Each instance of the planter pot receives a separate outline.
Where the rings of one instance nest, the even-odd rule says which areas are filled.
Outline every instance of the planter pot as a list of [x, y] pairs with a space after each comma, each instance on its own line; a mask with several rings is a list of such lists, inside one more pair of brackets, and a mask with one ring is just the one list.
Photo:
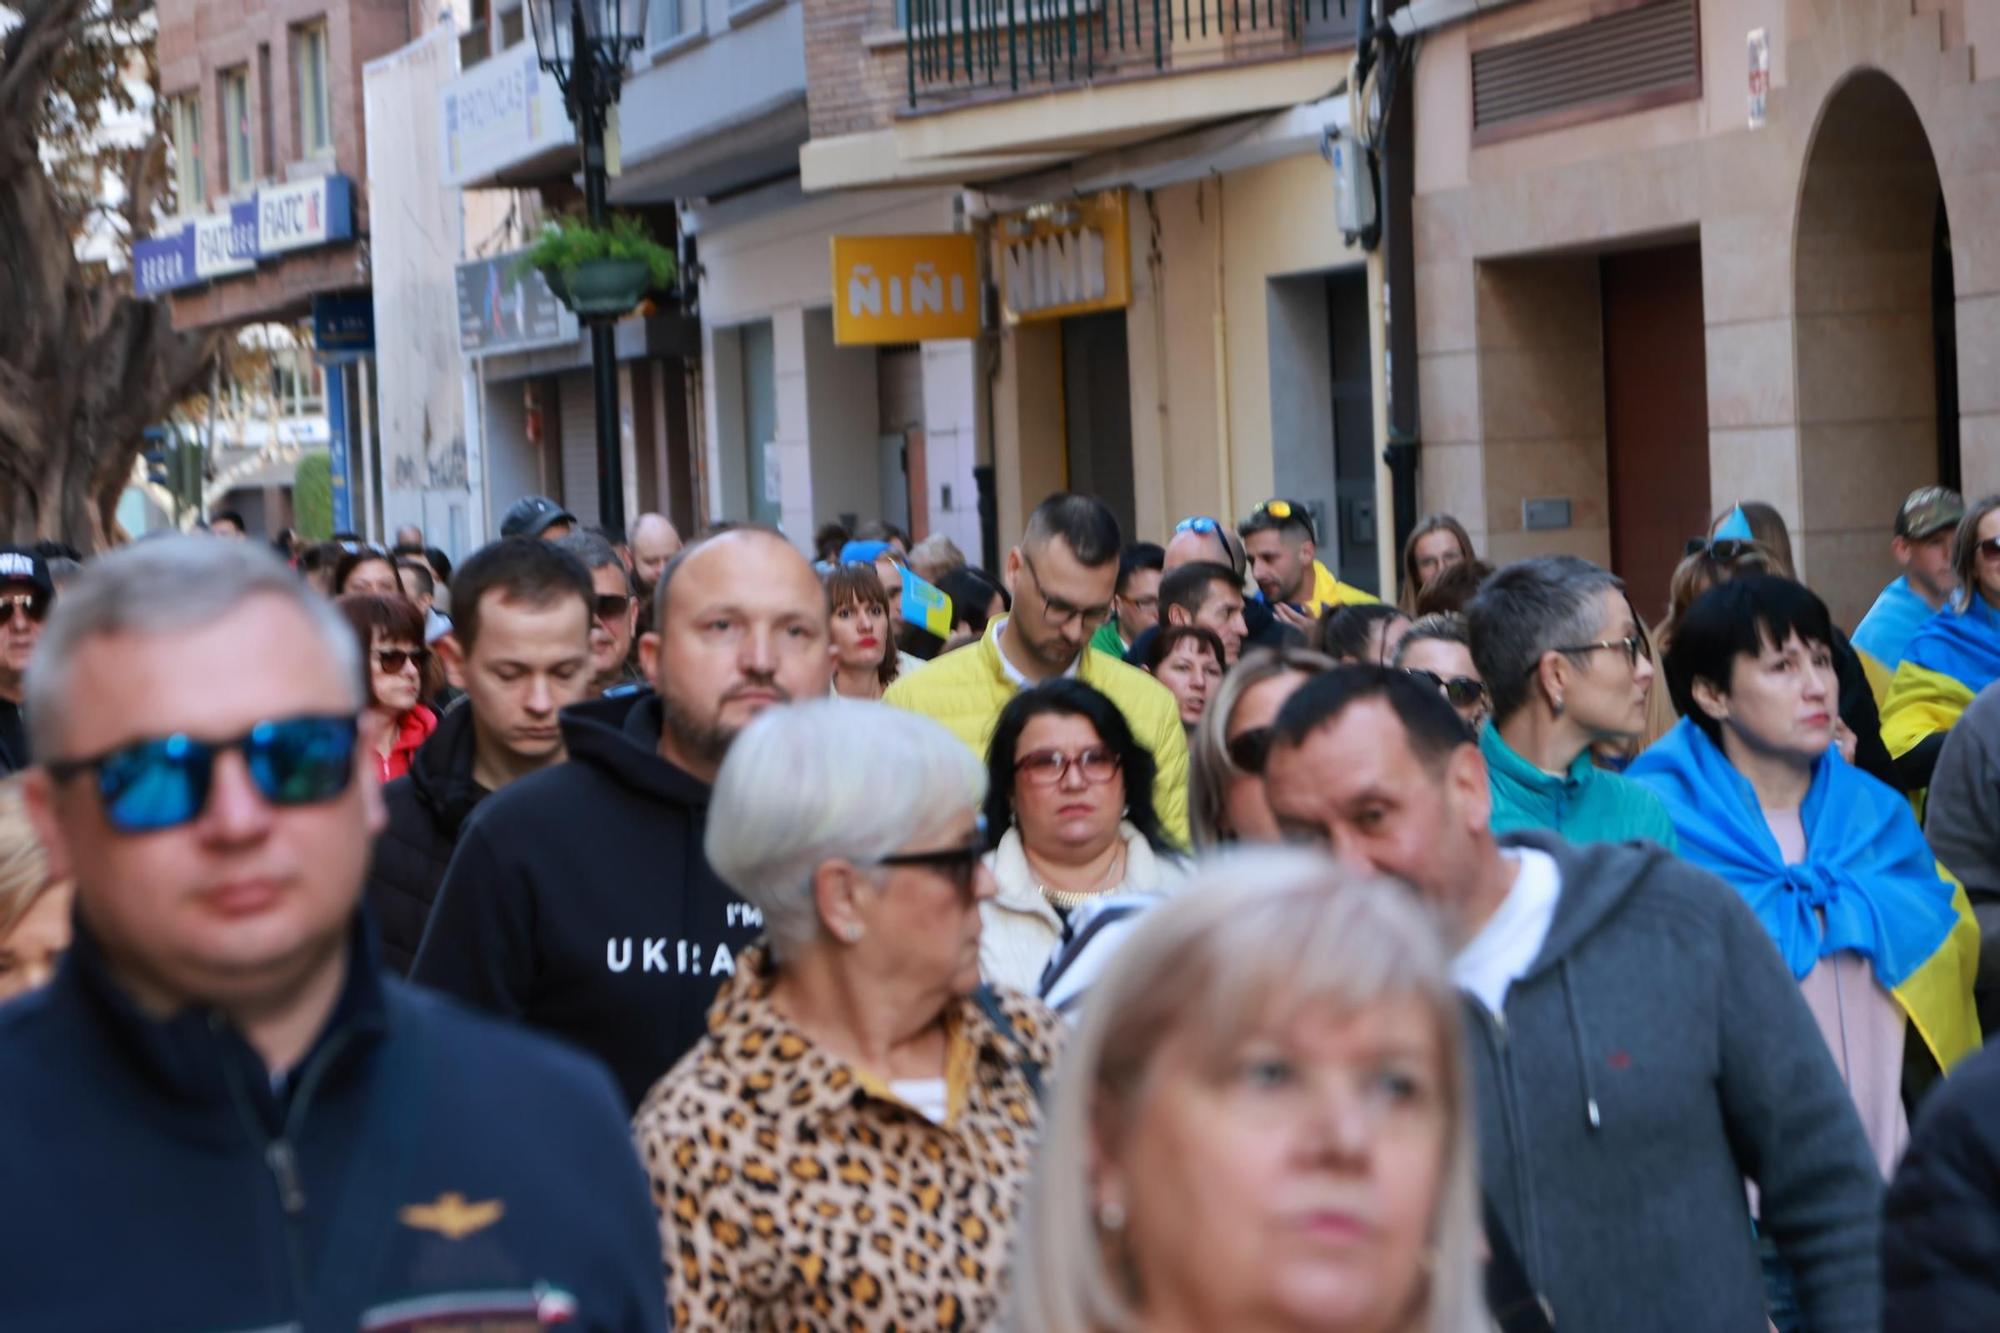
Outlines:
[[546, 271], [544, 277], [552, 292], [581, 319], [615, 319], [628, 314], [638, 303], [650, 281], [650, 267], [642, 260], [601, 259], [585, 261], [564, 269]]

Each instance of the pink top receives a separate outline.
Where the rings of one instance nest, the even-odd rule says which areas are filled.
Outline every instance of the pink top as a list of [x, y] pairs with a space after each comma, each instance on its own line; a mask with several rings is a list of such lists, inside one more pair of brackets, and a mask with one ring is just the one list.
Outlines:
[[[1877, 982], [1868, 959], [1852, 952], [1844, 951], [1822, 958], [1800, 983], [1801, 992], [1840, 1070], [1882, 1174], [1889, 1179], [1908, 1141], [1909, 1129], [1900, 1091], [1907, 1017], [1896, 999]], [[1798, 810], [1764, 812], [1788, 865], [1805, 860], [1805, 840]]]

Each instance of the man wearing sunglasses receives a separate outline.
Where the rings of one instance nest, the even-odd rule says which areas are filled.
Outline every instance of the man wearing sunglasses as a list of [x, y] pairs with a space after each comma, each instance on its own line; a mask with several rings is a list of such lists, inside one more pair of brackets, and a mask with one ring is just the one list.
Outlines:
[[833, 669], [826, 593], [807, 560], [777, 530], [743, 524], [687, 548], [667, 566], [654, 592], [658, 631], [641, 638], [641, 657], [655, 690], [585, 702], [563, 712], [560, 726], [569, 761], [521, 779], [484, 801], [464, 824], [411, 976], [484, 1010], [542, 1028], [596, 1054], [612, 1067], [631, 1109], [705, 1032], [707, 1010], [739, 951], [759, 933], [763, 919], [717, 878], [703, 851], [711, 785], [736, 735], [767, 708], [829, 693]]
[[1238, 527], [1260, 591], [1280, 620], [1304, 632], [1332, 605], [1373, 603], [1379, 599], [1363, 590], [1342, 583], [1316, 559], [1316, 532], [1310, 512], [1302, 503], [1273, 498], [1258, 506]]
[[885, 702], [930, 716], [946, 726], [982, 758], [1001, 711], [1022, 687], [1070, 676], [1091, 685], [1119, 707], [1136, 739], [1152, 751], [1156, 761], [1155, 806], [1170, 836], [1183, 846], [1187, 841], [1187, 748], [1178, 708], [1171, 693], [1144, 671], [1086, 646], [1091, 637], [1112, 615], [1120, 546], [1119, 527], [1109, 509], [1093, 497], [1057, 492], [1036, 508], [1020, 543], [1006, 556], [1005, 577], [1014, 597], [1011, 615], [993, 620], [981, 640], [940, 656], [922, 669], [900, 677], [885, 693]]
[[42, 763], [28, 778], [27, 805], [55, 874], [75, 881], [75, 943], [50, 986], [0, 1011], [0, 1136], [33, 1149], [0, 1155], [0, 1196], [37, 1205], [0, 1211], [8, 1326], [27, 1329], [408, 1327], [415, 1314], [455, 1324], [490, 1318], [536, 1326], [565, 1307], [585, 1325], [660, 1330], [665, 1323], [654, 1218], [615, 1093], [603, 1070], [553, 1043], [473, 1017], [384, 975], [358, 908], [370, 839], [383, 820], [371, 757], [359, 734], [361, 660], [349, 625], [259, 544], [175, 537], [104, 555], [71, 589], [27, 678], [33, 738]]
[[55, 583], [45, 558], [24, 547], [0, 547], [0, 613], [7, 617], [0, 629], [0, 777], [22, 769], [30, 763], [30, 747], [22, 706], [25, 675], [32, 661], [42, 628], [55, 599]]
[[615, 690], [635, 692], [645, 686], [644, 676], [632, 659], [638, 612], [636, 590], [632, 576], [615, 548], [604, 538], [592, 532], [575, 532], [553, 543], [578, 558], [589, 571], [593, 585], [592, 616], [590, 635], [591, 667], [590, 696], [603, 695]]

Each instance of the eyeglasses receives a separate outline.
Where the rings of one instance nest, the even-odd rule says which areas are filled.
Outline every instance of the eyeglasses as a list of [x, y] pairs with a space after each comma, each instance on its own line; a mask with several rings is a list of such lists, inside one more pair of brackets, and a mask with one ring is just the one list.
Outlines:
[[877, 858], [877, 865], [932, 868], [949, 876], [961, 894], [970, 894], [977, 867], [987, 848], [987, 822], [982, 815], [977, 819], [974, 840], [964, 845], [920, 852], [897, 853]]
[[1684, 555], [1690, 556], [1705, 554], [1713, 559], [1726, 564], [1747, 556], [1761, 555], [1757, 542], [1735, 538], [1715, 539], [1695, 537], [1688, 540], [1684, 548]]
[[408, 666], [413, 664], [420, 672], [427, 667], [432, 653], [427, 649], [407, 650], [403, 649], [382, 649], [375, 653], [376, 661], [382, 671], [391, 675], [399, 674]]
[[39, 624], [45, 619], [49, 609], [49, 600], [44, 594], [11, 594], [0, 597], [0, 625], [11, 624], [16, 614], [24, 615], [30, 624]]
[[308, 715], [259, 723], [244, 735], [225, 741], [202, 741], [183, 734], [138, 741], [87, 759], [51, 761], [44, 766], [54, 780], [62, 783], [87, 772], [93, 773], [107, 820], [119, 833], [136, 834], [170, 829], [195, 820], [207, 803], [216, 758], [225, 751], [240, 751], [259, 796], [274, 806], [287, 807], [323, 803], [344, 792], [352, 779], [358, 725], [352, 715]]
[[1483, 682], [1477, 678], [1460, 676], [1447, 678], [1426, 669], [1407, 668], [1408, 675], [1439, 690], [1454, 708], [1469, 708], [1484, 699], [1487, 692]]
[[610, 620], [621, 616], [629, 609], [632, 599], [629, 594], [596, 594], [595, 599], [595, 617], [601, 620]]
[[[1635, 668], [1641, 657], [1651, 660], [1650, 646], [1644, 636], [1634, 635], [1619, 639], [1600, 641], [1581, 645], [1561, 646], [1549, 650], [1565, 654], [1585, 654], [1600, 650], [1615, 649], [1624, 653], [1629, 666]], [[1535, 668], [1530, 668], [1531, 675]]]
[[1262, 776], [1274, 735], [1270, 725], [1246, 730], [1226, 742], [1226, 754], [1231, 765], [1249, 776]]
[[1196, 516], [1183, 519], [1175, 527], [1175, 535], [1190, 531], [1203, 535], [1220, 536], [1222, 529], [1221, 525], [1214, 517]]
[[1080, 619], [1085, 630], [1093, 630], [1109, 620], [1113, 612], [1113, 605], [1107, 604], [1091, 607], [1078, 607], [1048, 594], [1045, 586], [1027, 553], [1023, 549], [1021, 558], [1041, 594], [1044, 606], [1043, 617], [1049, 628], [1059, 629], [1073, 620]]
[[1072, 767], [1077, 769], [1087, 784], [1100, 785], [1111, 781], [1118, 773], [1122, 765], [1121, 757], [1113, 750], [1102, 747], [1089, 747], [1072, 756], [1057, 750], [1036, 750], [1018, 758], [1015, 764], [1016, 774], [1031, 786], [1054, 787], [1060, 784]]
[[1978, 541], [1976, 549], [1982, 557], [1993, 558], [2000, 558], [2000, 537], [1994, 537]]

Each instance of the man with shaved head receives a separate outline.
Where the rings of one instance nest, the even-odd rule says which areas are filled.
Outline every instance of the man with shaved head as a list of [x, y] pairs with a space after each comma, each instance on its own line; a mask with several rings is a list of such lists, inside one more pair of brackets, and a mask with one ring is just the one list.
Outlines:
[[486, 800], [466, 823], [411, 978], [558, 1035], [600, 1056], [612, 1067], [632, 1107], [703, 1033], [708, 1005], [738, 951], [760, 932], [761, 917], [717, 879], [702, 853], [709, 788], [734, 737], [766, 707], [828, 693], [832, 670], [826, 593], [807, 560], [777, 530], [744, 524], [690, 546], [664, 567], [653, 593], [656, 630], [641, 637], [640, 657], [653, 691], [578, 705], [561, 714], [568, 763], [522, 779]]

